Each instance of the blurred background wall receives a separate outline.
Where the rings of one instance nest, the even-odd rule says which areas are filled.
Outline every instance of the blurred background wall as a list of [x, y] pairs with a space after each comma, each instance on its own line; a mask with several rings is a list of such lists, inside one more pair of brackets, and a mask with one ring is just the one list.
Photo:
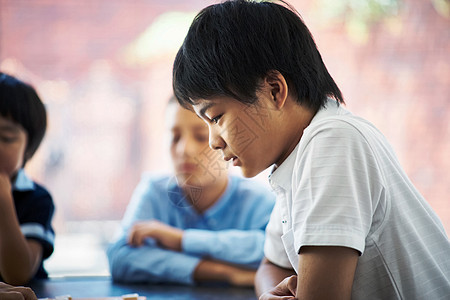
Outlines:
[[[170, 171], [164, 134], [164, 106], [171, 93], [171, 70], [174, 57], [194, 16], [201, 8], [215, 2], [203, 0], [167, 0], [163, 1], [141, 0], [126, 1], [114, 0], [0, 0], [0, 69], [31, 83], [36, 87], [48, 110], [49, 127], [41, 148], [27, 167], [28, 173], [36, 180], [46, 185], [52, 194], [57, 207], [54, 223], [57, 236], [55, 255], [46, 263], [51, 275], [72, 274], [103, 274], [108, 273], [103, 251], [117, 227], [132, 193], [143, 171]], [[291, 0], [291, 4], [299, 11], [314, 36], [326, 64], [342, 91], [349, 109], [374, 123], [389, 139], [410, 178], [441, 218], [449, 234], [450, 226], [450, 1], [444, 0]], [[66, 262], [69, 256], [76, 259]]]

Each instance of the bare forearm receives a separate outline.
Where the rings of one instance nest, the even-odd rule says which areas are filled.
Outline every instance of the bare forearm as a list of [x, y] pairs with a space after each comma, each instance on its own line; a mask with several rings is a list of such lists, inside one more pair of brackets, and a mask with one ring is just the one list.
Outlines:
[[13, 207], [2, 202], [0, 216], [0, 273], [3, 279], [7, 282], [14, 285], [18, 285], [26, 283], [33, 275], [37, 268], [42, 249], [39, 243], [32, 241], [28, 242], [21, 232], [14, 207]]
[[297, 299], [351, 299], [351, 295], [354, 276], [359, 256], [359, 252], [351, 248], [335, 246], [305, 246], [301, 248], [299, 259], [299, 272], [296, 295]]
[[254, 282], [255, 275], [256, 271], [232, 265], [227, 264], [220, 262], [208, 260], [202, 260], [194, 271], [194, 279], [198, 282], [225, 282], [237, 286], [253, 286]]
[[285, 278], [290, 276], [295, 275], [295, 270], [282, 268], [272, 263], [268, 259], [264, 258], [261, 264], [256, 273], [255, 280], [255, 290], [257, 297], [261, 296], [265, 292], [273, 288], [278, 284]]

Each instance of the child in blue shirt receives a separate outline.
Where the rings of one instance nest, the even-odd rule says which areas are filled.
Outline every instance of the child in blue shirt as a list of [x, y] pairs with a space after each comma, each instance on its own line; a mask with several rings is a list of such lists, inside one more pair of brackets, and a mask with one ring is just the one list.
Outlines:
[[173, 86], [176, 97], [182, 105], [194, 110], [209, 126], [210, 147], [221, 153], [225, 161], [232, 161], [235, 166], [239, 166], [246, 177], [252, 177], [273, 165], [269, 180], [277, 195], [277, 200], [266, 230], [265, 257], [256, 275], [255, 287], [260, 300], [279, 299], [447, 299], [450, 294], [450, 243], [440, 220], [406, 175], [385, 137], [369, 122], [352, 114], [343, 107], [344, 102], [341, 92], [327, 70], [310, 32], [296, 11], [283, 2], [234, 0], [208, 6], [196, 16], [176, 57], [173, 69]]
[[274, 195], [260, 183], [228, 174], [227, 165], [208, 145], [208, 127], [194, 113], [181, 107], [172, 99], [168, 106], [167, 113], [170, 131], [170, 151], [175, 175], [144, 174], [133, 195], [124, 217], [119, 238], [107, 251], [112, 276], [115, 281], [128, 282], [170, 282], [191, 285], [204, 282], [220, 282], [240, 286], [253, 286], [255, 271], [263, 257], [264, 231], [274, 204]]
[[48, 278], [47, 274], [43, 267], [43, 260], [49, 257], [53, 251], [54, 232], [51, 225], [54, 208], [52, 198], [45, 188], [29, 179], [24, 172], [23, 168], [38, 148], [45, 134], [47, 120], [45, 107], [32, 87], [15, 78], [0, 72], [0, 278], [9, 284], [20, 285], [27, 283], [31, 278]]

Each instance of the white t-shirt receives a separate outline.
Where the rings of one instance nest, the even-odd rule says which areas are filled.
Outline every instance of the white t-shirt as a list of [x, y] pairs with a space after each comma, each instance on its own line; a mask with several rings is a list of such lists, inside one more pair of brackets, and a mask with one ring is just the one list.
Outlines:
[[352, 289], [352, 299], [450, 299], [450, 243], [441, 222], [429, 205], [414, 187], [401, 167], [393, 151], [383, 135], [370, 123], [353, 115], [331, 99], [325, 107], [318, 112], [305, 130], [299, 143], [292, 153], [270, 176], [270, 182], [277, 195], [277, 201], [266, 230], [265, 256], [279, 266], [298, 270], [298, 254], [302, 246], [343, 246], [358, 250], [360, 254]]

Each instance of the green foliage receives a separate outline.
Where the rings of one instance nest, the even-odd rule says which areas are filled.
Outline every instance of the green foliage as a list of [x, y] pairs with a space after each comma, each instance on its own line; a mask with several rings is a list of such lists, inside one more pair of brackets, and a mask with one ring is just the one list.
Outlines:
[[317, 0], [317, 8], [321, 15], [324, 19], [333, 22], [339, 21], [344, 23], [351, 38], [357, 42], [365, 42], [368, 38], [370, 32], [370, 28], [373, 24], [395, 16], [398, 14], [400, 7], [400, 0], [326, 0]]

